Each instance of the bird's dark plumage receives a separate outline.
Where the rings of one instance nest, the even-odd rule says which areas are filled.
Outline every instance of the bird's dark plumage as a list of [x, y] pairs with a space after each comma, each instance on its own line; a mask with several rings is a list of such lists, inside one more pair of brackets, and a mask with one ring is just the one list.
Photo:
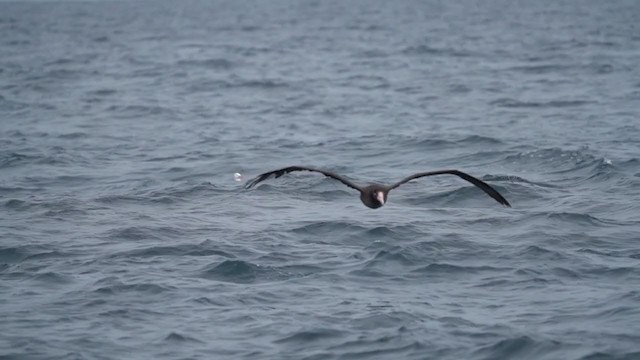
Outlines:
[[261, 174], [249, 182], [244, 187], [248, 189], [267, 179], [273, 175], [276, 179], [286, 174], [295, 171], [306, 171], [317, 172], [329, 177], [337, 180], [349, 187], [359, 191], [361, 194], [360, 199], [367, 207], [376, 208], [383, 206], [386, 202], [389, 191], [396, 188], [401, 185], [415, 179], [428, 176], [448, 174], [455, 175], [467, 181], [480, 188], [491, 197], [503, 205], [510, 207], [509, 203], [499, 192], [483, 181], [463, 172], [456, 170], [441, 170], [417, 173], [407, 177], [390, 186], [375, 184], [362, 187], [341, 176], [334, 173], [309, 167], [297, 166], [288, 167]]
[[247, 189], [252, 187], [268, 178], [273, 174], [276, 179], [288, 173], [295, 171], [306, 171], [317, 172], [337, 180], [341, 182], [347, 186], [357, 190], [362, 190], [357, 185], [345, 178], [332, 172], [317, 169], [309, 167], [295, 166], [288, 167], [261, 174], [247, 183], [245, 186]]

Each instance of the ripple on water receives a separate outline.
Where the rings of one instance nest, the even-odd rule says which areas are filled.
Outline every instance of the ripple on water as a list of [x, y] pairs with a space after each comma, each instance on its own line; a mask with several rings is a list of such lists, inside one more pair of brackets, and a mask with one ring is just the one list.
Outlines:
[[44, 245], [18, 245], [20, 246], [0, 247], [0, 263], [13, 264], [28, 261], [40, 262], [46, 259], [52, 259], [65, 258], [73, 256], [75, 255], [72, 253], [53, 250], [49, 247]]
[[640, 358], [640, 351], [626, 352], [616, 351], [606, 352], [596, 351], [582, 357], [578, 360], [635, 360]]
[[210, 59], [190, 60], [181, 60], [177, 62], [177, 66], [192, 67], [197, 67], [209, 69], [230, 69], [240, 64], [239, 63], [227, 59], [221, 58], [208, 58]]
[[339, 345], [328, 347], [331, 349], [340, 352], [340, 358], [349, 359], [363, 359], [378, 358], [383, 359], [396, 357], [403, 358], [420, 358], [429, 347], [424, 342], [413, 340], [401, 340], [393, 341], [394, 339], [388, 336], [380, 336], [372, 339], [369, 337], [363, 337], [363, 339], [356, 341], [350, 341]]
[[445, 263], [433, 263], [414, 270], [413, 272], [417, 273], [434, 274], [446, 274], [465, 273], [469, 273], [473, 274], [485, 272], [501, 272], [510, 270], [510, 268], [505, 267], [483, 266], [464, 266]]
[[205, 241], [198, 244], [186, 244], [171, 246], [151, 246], [132, 250], [124, 251], [112, 254], [110, 257], [123, 257], [127, 258], [132, 257], [139, 258], [165, 256], [218, 256], [231, 259], [235, 258], [236, 256], [229, 252], [218, 249], [218, 247], [209, 241]]
[[128, 226], [106, 231], [106, 236], [108, 239], [119, 240], [156, 240], [169, 239], [171, 240], [182, 237], [185, 233], [180, 228], [171, 226]]
[[[591, 1], [580, 9], [571, 1], [522, 2], [496, 10], [495, 2], [415, 1], [393, 1], [172, 1], [113, 1], [71, 2], [11, 1], [0, 4], [0, 349], [0, 358], [307, 359], [639, 359], [640, 219], [640, 132], [637, 102], [640, 92], [638, 1]], [[503, 208], [479, 189], [454, 176], [433, 177], [404, 185], [391, 194], [389, 205], [374, 211], [361, 206], [354, 191], [321, 175], [293, 174], [245, 192], [232, 174], [263, 171], [291, 164], [325, 166], [358, 182], [397, 180], [416, 171], [454, 167], [487, 181], [505, 195], [515, 208]]]
[[346, 233], [353, 234], [357, 232], [361, 232], [369, 230], [366, 227], [358, 225], [345, 221], [314, 221], [300, 226], [296, 226], [288, 231], [297, 235], [308, 235], [323, 234]]
[[308, 343], [320, 340], [331, 338], [341, 338], [345, 336], [346, 332], [340, 330], [327, 328], [320, 328], [318, 329], [309, 330], [301, 331], [297, 331], [285, 336], [275, 340], [276, 343], [295, 344], [299, 344], [305, 347]]
[[242, 284], [283, 281], [294, 278], [304, 277], [313, 274], [320, 269], [310, 266], [303, 266], [291, 265], [279, 267], [275, 266], [261, 265], [242, 260], [238, 260], [234, 259], [210, 264], [198, 272], [198, 276], [204, 278], [218, 281]]
[[399, 265], [405, 267], [409, 267], [415, 264], [415, 261], [400, 252], [382, 250], [376, 253], [373, 258], [364, 263], [364, 268], [380, 268], [387, 267], [391, 265]]
[[50, 271], [46, 271], [48, 272], [39, 273], [31, 277], [32, 280], [39, 282], [45, 286], [50, 287], [56, 285], [62, 285], [69, 284], [73, 282], [73, 277], [56, 272]]
[[536, 260], [546, 260], [563, 261], [568, 259], [568, 256], [558, 251], [553, 251], [541, 246], [534, 245], [526, 246], [526, 247], [518, 253], [519, 257], [528, 258]]
[[543, 102], [525, 101], [521, 101], [509, 98], [501, 98], [490, 102], [489, 104], [493, 106], [509, 108], [555, 108], [576, 107], [588, 105], [597, 103], [595, 101], [585, 100], [554, 100]]
[[139, 283], [127, 284], [117, 281], [111, 281], [112, 284], [98, 287], [93, 292], [103, 295], [107, 295], [114, 296], [122, 294], [140, 294], [155, 295], [172, 291], [176, 288], [172, 286], [164, 286], [152, 283]]
[[204, 343], [203, 341], [199, 340], [196, 338], [180, 334], [176, 332], [172, 332], [164, 338], [165, 343], [166, 342], [175, 343]]
[[587, 213], [560, 211], [545, 211], [541, 212], [533, 213], [526, 216], [526, 222], [535, 224], [536, 223], [543, 223], [556, 226], [569, 226], [573, 227], [577, 224], [582, 226], [599, 227], [604, 227], [624, 225], [625, 223], [614, 220], [601, 218]]
[[541, 357], [545, 358], [549, 353], [563, 349], [564, 345], [560, 342], [555, 340], [537, 340], [525, 335], [522, 336], [512, 337], [498, 341], [491, 345], [484, 346], [475, 351], [476, 356], [477, 354], [482, 359], [507, 359], [511, 358], [526, 359], [536, 359]]

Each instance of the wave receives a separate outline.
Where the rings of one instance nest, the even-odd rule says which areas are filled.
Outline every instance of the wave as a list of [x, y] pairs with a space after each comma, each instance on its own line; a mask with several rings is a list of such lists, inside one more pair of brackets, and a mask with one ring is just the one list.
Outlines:
[[615, 350], [615, 351], [608, 352], [596, 351], [582, 357], [578, 360], [636, 360], [640, 358], [640, 351], [624, 352]]
[[[218, 187], [208, 182], [196, 184], [185, 184], [177, 186], [172, 186], [161, 189], [146, 190], [140, 191], [133, 191], [127, 194], [117, 194], [103, 195], [93, 199], [96, 202], [104, 204], [113, 205], [130, 203], [135, 204], [146, 204], [150, 205], [165, 204], [172, 204], [187, 201], [192, 198], [201, 195], [205, 195], [220, 194], [235, 191], [235, 189], [226, 189]], [[194, 177], [193, 173], [186, 177]]]
[[420, 274], [442, 275], [461, 274], [475, 273], [486, 272], [504, 272], [512, 269], [511, 268], [503, 267], [497, 267], [485, 265], [481, 266], [468, 266], [458, 265], [446, 263], [433, 263], [428, 265], [418, 268], [412, 271], [413, 273]]
[[[281, 148], [296, 149], [314, 147], [330, 148], [335, 150], [356, 152], [360, 158], [377, 158], [386, 155], [391, 151], [396, 151], [399, 147], [407, 151], [412, 150], [421, 151], [442, 151], [450, 149], [463, 149], [475, 146], [481, 150], [486, 147], [502, 147], [506, 145], [502, 140], [496, 137], [478, 135], [434, 137], [432, 133], [423, 135], [381, 134], [366, 134], [358, 136], [337, 136], [326, 139], [321, 139], [315, 136], [308, 139], [293, 139], [289, 137], [275, 137], [264, 141], [271, 145]], [[255, 145], [254, 151], [261, 150], [264, 145]], [[497, 151], [489, 151], [484, 155], [493, 153], [500, 154], [505, 153]], [[344, 171], [353, 170], [345, 167]], [[384, 140], [383, 145], [379, 142]], [[477, 155], [474, 153], [467, 156]]]
[[154, 197], [138, 195], [103, 195], [93, 200], [100, 203], [112, 205], [128, 203], [138, 203], [142, 204], [146, 203], [151, 204], [170, 204], [175, 203], [177, 199], [173, 197], [167, 196], [160, 196]]
[[350, 87], [354, 87], [363, 90], [368, 90], [385, 89], [390, 87], [390, 81], [386, 78], [382, 76], [366, 75], [354, 75], [346, 78], [346, 79], [340, 81], [335, 85], [339, 86]]
[[507, 156], [504, 160], [508, 161], [531, 162], [537, 163], [538, 162], [547, 162], [549, 159], [559, 163], [564, 163], [569, 162], [573, 164], [577, 163], [590, 162], [597, 160], [601, 160], [586, 152], [585, 149], [571, 150], [565, 150], [555, 147], [557, 148], [547, 148], [535, 150], [534, 151], [522, 152], [512, 155]]
[[415, 264], [414, 260], [409, 257], [401, 252], [395, 252], [383, 250], [376, 253], [373, 258], [367, 261], [364, 265], [365, 268], [374, 268], [382, 266], [384, 267], [388, 266], [392, 264], [396, 264], [405, 267], [411, 266]]
[[90, 101], [94, 101], [103, 97], [114, 95], [119, 92], [118, 91], [117, 89], [107, 88], [100, 88], [100, 89], [88, 91], [86, 94], [89, 96], [88, 100]]
[[475, 146], [499, 146], [504, 145], [503, 141], [497, 138], [493, 137], [477, 135], [472, 135], [455, 138], [435, 138], [425, 135], [424, 137], [414, 136], [396, 136], [396, 138], [392, 140], [394, 144], [404, 147], [414, 147], [426, 150], [432, 150], [434, 149], [441, 150], [449, 148], [461, 148]]
[[512, 71], [519, 72], [527, 74], [543, 74], [559, 72], [564, 72], [576, 68], [576, 66], [572, 65], [550, 64], [541, 64], [539, 65], [528, 65], [516, 66], [505, 69], [508, 71]]
[[467, 57], [472, 56], [475, 54], [467, 50], [458, 49], [447, 47], [435, 47], [423, 44], [422, 45], [412, 46], [408, 46], [401, 50], [401, 54], [412, 55], [433, 55], [447, 57]]
[[557, 251], [550, 250], [541, 246], [534, 245], [530, 245], [525, 248], [517, 253], [517, 256], [524, 258], [528, 258], [536, 260], [545, 260], [562, 261], [567, 260], [567, 256]]
[[[25, 150], [30, 153], [8, 152], [0, 152], [0, 169], [5, 168], [11, 168], [21, 166], [39, 166], [43, 165], [60, 166], [86, 165], [90, 162], [86, 156], [78, 153], [70, 153], [63, 147], [56, 146], [48, 149], [47, 151], [32, 149]], [[85, 176], [71, 176], [69, 177], [81, 178]], [[62, 175], [56, 179], [63, 179]]]
[[356, 50], [354, 54], [352, 56], [356, 58], [371, 59], [385, 58], [390, 56], [391, 54], [390, 52], [380, 48], [371, 48], [367, 49], [361, 50]]
[[206, 343], [196, 338], [180, 334], [175, 332], [172, 332], [164, 338], [163, 341], [167, 342], [178, 343]]
[[555, 267], [551, 269], [551, 272], [555, 275], [560, 278], [566, 278], [572, 281], [574, 280], [581, 279], [582, 275], [578, 272], [572, 270], [565, 267]]
[[369, 244], [375, 241], [400, 240], [410, 238], [417, 234], [415, 226], [411, 224], [392, 225], [362, 224], [358, 224], [347, 221], [315, 221], [287, 230], [295, 235], [311, 235], [324, 234], [327, 236], [337, 235], [336, 241], [341, 241], [345, 243], [349, 243], [355, 241]]
[[564, 349], [563, 343], [555, 340], [537, 340], [525, 335], [508, 338], [498, 341], [490, 345], [481, 347], [474, 352], [475, 355], [479, 356], [483, 359], [508, 359], [512, 358], [525, 359], [538, 359], [551, 352]]
[[267, 91], [282, 90], [291, 88], [291, 84], [281, 81], [270, 79], [239, 79], [231, 81], [229, 80], [219, 80], [203, 79], [191, 83], [188, 88], [188, 93], [209, 92], [219, 90], [241, 90], [245, 89], [254, 90], [263, 90]]
[[69, 284], [73, 282], [73, 278], [67, 275], [62, 274], [57, 272], [49, 271], [48, 272], [38, 273], [32, 276], [31, 275], [31, 280], [41, 282], [44, 286], [49, 287], [55, 285], [60, 285]]
[[598, 217], [585, 213], [568, 212], [558, 211], [545, 211], [541, 212], [536, 212], [527, 214], [525, 220], [531, 223], [543, 223], [550, 224], [549, 220], [558, 225], [570, 225], [573, 227], [577, 225], [604, 226], [614, 226], [625, 225], [626, 223], [615, 220], [607, 219]]
[[[630, 253], [627, 251], [600, 251], [595, 249], [589, 248], [582, 248], [577, 250], [577, 252], [592, 255], [603, 256], [617, 258], [626, 258], [626, 257], [634, 259], [640, 259], [640, 253]], [[589, 239], [589, 241], [594, 241], [594, 239]]]
[[27, 109], [33, 106], [33, 105], [27, 102], [22, 102], [14, 100], [9, 100], [2, 96], [0, 96], [0, 111], [18, 111], [22, 110]]
[[128, 119], [164, 115], [170, 117], [175, 117], [176, 114], [172, 108], [166, 106], [154, 105], [133, 104], [131, 105], [112, 105], [106, 108], [105, 111], [118, 118]]
[[17, 263], [21, 261], [29, 256], [42, 251], [46, 248], [39, 246], [30, 246], [24, 245], [26, 246], [4, 247], [0, 248], [0, 263]]
[[470, 144], [468, 145], [503, 145], [504, 143], [503, 141], [497, 138], [493, 137], [477, 135], [470, 135], [455, 141], [458, 145]]
[[151, 295], [155, 295], [166, 292], [175, 290], [176, 288], [172, 286], [160, 285], [152, 283], [137, 283], [127, 284], [119, 282], [115, 282], [117, 283], [104, 286], [100, 286], [93, 290], [96, 293], [103, 295], [118, 295], [124, 293], [135, 293], [137, 294], [142, 293]]
[[22, 211], [28, 210], [31, 208], [31, 204], [28, 202], [23, 200], [15, 199], [10, 199], [5, 202], [5, 207], [13, 210]]
[[262, 265], [255, 264], [247, 261], [235, 259], [233, 260], [225, 260], [221, 262], [210, 264], [198, 272], [197, 276], [207, 279], [240, 284], [256, 283], [280, 281], [284, 281], [293, 278], [305, 277], [319, 270], [310, 266], [291, 265], [278, 267], [274, 266]]
[[417, 358], [424, 358], [424, 354], [428, 352], [429, 346], [422, 342], [415, 340], [400, 340], [402, 335], [392, 336], [374, 336], [368, 335], [354, 341], [350, 340], [338, 345], [328, 347], [328, 349], [341, 352], [339, 358], [350, 359], [367, 359], [374, 358], [387, 359], [397, 357], [402, 359]]
[[127, 226], [108, 230], [105, 234], [106, 238], [116, 240], [161, 240], [165, 239], [172, 240], [180, 237], [184, 235], [183, 231], [179, 228], [170, 226]]
[[120, 252], [110, 255], [110, 257], [115, 258], [119, 257], [136, 258], [171, 256], [219, 256], [230, 259], [236, 258], [236, 256], [231, 253], [216, 248], [212, 241], [205, 241], [199, 244], [187, 244], [171, 246], [153, 246]]
[[345, 332], [340, 330], [321, 328], [323, 329], [318, 329], [301, 331], [297, 331], [275, 340], [274, 342], [277, 343], [307, 344], [310, 342], [332, 338], [342, 338], [345, 336]]
[[65, 133], [58, 135], [58, 138], [63, 139], [75, 140], [78, 139], [85, 139], [90, 137], [91, 136], [87, 133], [83, 132], [68, 132], [70, 133]]
[[560, 186], [546, 182], [536, 181], [532, 181], [527, 179], [520, 176], [512, 175], [493, 175], [489, 174], [482, 177], [483, 181], [493, 182], [497, 181], [499, 182], [518, 183], [522, 183], [536, 186], [546, 188], [560, 188]]
[[29, 155], [21, 153], [15, 152], [2, 152], [0, 155], [0, 168], [6, 168], [14, 166], [31, 162], [35, 160], [40, 159], [40, 156]]
[[329, 233], [340, 233], [356, 231], [366, 231], [367, 229], [365, 226], [357, 225], [347, 221], [323, 221], [315, 222], [315, 221], [310, 223], [290, 229], [289, 231], [295, 234], [306, 234]]
[[582, 270], [586, 276], [598, 277], [617, 278], [628, 278], [633, 279], [637, 278], [640, 273], [640, 269], [636, 267], [632, 266], [620, 266], [616, 267], [612, 266], [603, 266], [593, 266]]
[[552, 100], [544, 102], [521, 101], [509, 98], [501, 98], [496, 100], [489, 102], [490, 105], [498, 107], [509, 108], [557, 108], [576, 107], [594, 104], [598, 103], [594, 101], [580, 100]]
[[194, 60], [181, 60], [176, 63], [177, 66], [182, 67], [184, 66], [189, 67], [198, 67], [210, 69], [229, 69], [238, 65], [233, 61], [221, 58], [208, 58], [210, 59]]
[[564, 150], [560, 148], [547, 148], [525, 152], [519, 152], [515, 154], [510, 154], [504, 157], [503, 161], [511, 164], [512, 167], [524, 169], [528, 171], [536, 168], [539, 174], [556, 175], [554, 182], [571, 180], [573, 182], [578, 180], [584, 182], [593, 182], [594, 180], [605, 181], [611, 179], [616, 171], [610, 160], [603, 157], [599, 157], [592, 154], [586, 148], [575, 150]]
[[0, 247], [0, 263], [11, 264], [19, 263], [24, 261], [39, 260], [55, 258], [64, 258], [74, 256], [75, 254], [68, 252], [63, 252], [55, 250], [51, 250], [49, 247], [42, 245], [22, 245], [18, 246]]

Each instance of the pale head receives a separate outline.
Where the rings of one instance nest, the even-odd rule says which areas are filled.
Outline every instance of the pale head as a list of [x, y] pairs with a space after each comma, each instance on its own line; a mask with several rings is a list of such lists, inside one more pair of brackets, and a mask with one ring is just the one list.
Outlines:
[[372, 184], [362, 189], [360, 199], [367, 207], [375, 209], [382, 207], [386, 203], [388, 190], [383, 185]]

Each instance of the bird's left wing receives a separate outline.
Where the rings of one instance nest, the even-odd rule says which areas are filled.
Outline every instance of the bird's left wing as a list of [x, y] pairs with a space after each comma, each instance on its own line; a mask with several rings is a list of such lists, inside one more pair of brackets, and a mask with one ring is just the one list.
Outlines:
[[407, 177], [394, 184], [389, 187], [389, 190], [396, 188], [401, 185], [410, 181], [414, 179], [423, 177], [436, 175], [449, 174], [455, 175], [469, 182], [478, 187], [494, 199], [500, 203], [508, 207], [511, 207], [510, 203], [496, 190], [488, 184], [483, 181], [463, 172], [456, 170], [436, 170], [438, 171], [433, 171], [417, 173]]

